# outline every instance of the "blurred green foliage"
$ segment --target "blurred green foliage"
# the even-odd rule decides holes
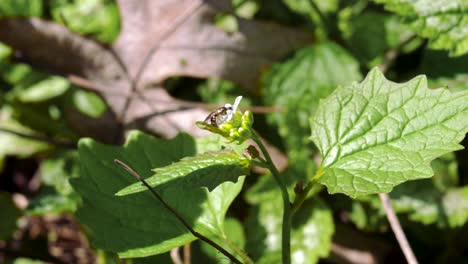
[[[167,82],[168,90],[177,90],[183,99],[218,105],[233,102],[237,95],[245,95],[240,108],[245,110],[252,106],[260,105],[272,108],[271,113],[255,115],[256,128],[288,157],[288,167],[281,173],[287,183],[289,195],[294,198],[296,184],[309,178],[315,173],[320,156],[316,147],[310,140],[309,118],[314,115],[320,102],[339,86],[346,86],[358,81],[374,66],[382,66],[391,80],[401,83],[419,74],[426,74],[431,88],[446,87],[452,91],[467,91],[468,87],[468,6],[467,1],[339,0],[232,0],[233,13],[218,13],[213,23],[234,37],[239,29],[236,18],[265,20],[269,23],[281,23],[309,32],[315,39],[313,43],[265,67],[255,90],[247,90],[236,84],[220,79],[195,80],[176,75],[173,82]],[[41,188],[28,196],[30,205],[24,210],[17,209],[10,194],[0,190],[0,240],[9,240],[17,228],[17,220],[22,216],[73,215],[83,227],[83,232],[91,239],[99,263],[117,263],[117,251],[123,256],[146,256],[164,251],[194,239],[169,213],[159,214],[157,201],[144,199],[146,193],[127,197],[125,206],[113,194],[135,181],[111,161],[119,155],[147,176],[153,175],[151,169],[175,162],[186,156],[233,147],[217,136],[197,139],[184,135],[170,141],[148,138],[134,142],[137,147],[128,153],[120,147],[105,146],[88,139],[81,141],[94,146],[80,147],[86,158],[79,157],[77,151],[60,149],[41,141],[23,137],[0,130],[0,177],[13,178],[8,158],[35,160]],[[435,174],[432,178],[402,183],[389,194],[393,205],[421,262],[459,263],[468,262],[466,247],[462,242],[468,230],[468,154],[464,149],[441,156],[431,163]],[[109,108],[100,96],[71,84],[66,77],[54,74],[27,61],[6,45],[0,43],[0,128],[39,137],[76,142],[81,138],[70,124],[70,109],[92,118],[102,117]],[[280,255],[281,205],[280,194],[270,174],[259,172],[246,178],[243,192],[238,196],[242,183],[224,183],[215,195],[206,191],[212,200],[197,201],[202,195],[187,195],[194,190],[173,187],[165,193],[182,208],[186,205],[187,212],[211,215],[194,225],[220,241],[246,251],[257,263],[279,263]],[[398,251],[377,196],[373,195],[351,199],[343,195],[330,195],[321,187],[316,187],[311,193],[293,220],[292,253],[294,263],[315,263],[329,254],[336,223],[350,225],[365,237],[387,241]],[[118,38],[122,20],[115,0],[0,0],[0,19],[33,17],[45,19],[62,25],[74,32],[92,39],[109,46]],[[207,245],[197,241],[192,244],[192,263],[229,263],[226,257]],[[168,253],[132,259],[131,263],[172,263]],[[155,233],[167,228],[176,230],[180,237],[154,245]],[[8,263],[43,263],[31,258],[10,258]],[[238,156],[242,154],[245,144],[235,147]],[[106,152],[102,155],[91,156],[85,151]],[[128,236],[123,237],[116,229],[124,230]]]

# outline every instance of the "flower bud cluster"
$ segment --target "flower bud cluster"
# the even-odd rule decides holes
[[[219,109],[210,114],[204,122],[200,121],[196,123],[199,128],[221,135],[230,142],[235,142],[239,145],[251,137],[252,133],[251,131],[253,122],[253,115],[251,111],[246,111],[243,113],[237,111],[237,107],[242,97],[237,97],[235,105],[226,111],[220,111]],[[217,114],[218,115],[222,114],[228,115],[227,118],[218,118]],[[217,123],[217,120],[224,120],[221,124]],[[224,108],[231,106],[228,104]]]

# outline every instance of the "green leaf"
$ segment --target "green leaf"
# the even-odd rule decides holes
[[[163,254],[152,256],[141,258],[135,258],[131,260],[131,263],[134,264],[146,264],[165,263],[173,263],[172,258],[171,258],[169,253],[165,253],[167,254]],[[116,264],[120,263],[120,259],[117,258],[117,260]]]
[[[351,205],[352,206],[349,215],[349,219],[361,230],[368,232],[379,232],[384,233],[388,231],[388,221],[385,217],[384,211],[382,213],[380,201],[377,196],[372,196],[368,199],[372,201],[366,201],[352,200]],[[375,207],[369,206],[369,203],[378,205]]]
[[[314,2],[322,13],[329,13],[336,12],[338,8],[339,2],[338,0],[319,1],[315,0],[284,0],[285,4],[292,10],[301,14],[310,16],[314,16],[316,12],[316,10],[312,7],[311,2]]]
[[[250,163],[248,159],[231,151],[224,152],[209,152],[193,157],[188,157],[164,167],[153,169],[154,175],[146,179],[147,183],[152,187],[157,187],[160,191],[166,186],[163,184],[184,184],[192,186],[193,188],[206,187],[210,191],[217,187],[221,183],[228,181],[236,182],[239,176],[248,174],[250,169]],[[140,181],[117,192],[116,195],[121,196],[149,190]]]
[[[52,186],[56,189],[58,193],[65,195],[71,194],[74,191],[69,183],[69,179],[79,177],[79,172],[78,153],[75,151],[62,151],[55,154],[48,159],[43,161],[40,166],[40,170],[41,179],[43,184],[48,186]]]
[[[451,56],[458,56],[468,52],[468,16],[466,15],[468,11],[468,1],[464,0],[420,0],[416,1],[400,0],[374,0],[375,2],[385,4],[386,9],[394,12],[406,19],[411,28],[422,37],[429,38],[431,47],[435,49],[443,49],[450,50]]]
[[[10,56],[11,56],[12,52],[11,48],[0,42],[0,67],[1,67],[5,60]]]
[[[32,85],[37,82],[41,80],[46,78],[45,74],[35,70],[30,66],[25,64],[19,63],[11,64],[4,62],[0,73],[2,77],[7,82],[12,85],[20,85],[24,87],[27,86]]]
[[[193,138],[185,134],[181,134],[172,140],[162,140],[134,131],[129,134],[126,144],[121,147],[104,145],[89,139],[84,139],[79,142],[79,155],[81,164],[80,177],[71,180],[72,186],[81,196],[83,200],[83,205],[76,213],[79,220],[89,228],[94,246],[113,252],[117,252],[122,258],[149,256],[166,252],[173,248],[183,245],[195,239],[187,229],[148,192],[143,192],[122,197],[115,196],[116,192],[136,181],[128,172],[113,163],[113,159],[119,159],[130,166],[146,179],[152,175],[151,169],[170,165],[187,156],[193,156],[197,154],[197,147]],[[226,240],[223,227],[225,213],[233,200],[241,190],[244,177],[240,177],[236,183],[224,182],[211,191],[203,187],[194,187],[195,183],[174,184],[166,183],[164,189],[159,194],[198,232],[222,244]]]
[[[246,241],[245,234],[242,223],[238,220],[234,218],[230,217],[225,219],[225,231],[227,236],[235,245],[241,249],[244,249]]]
[[[25,103],[33,103],[38,102],[45,101],[63,94],[67,91],[70,85],[67,79],[57,76],[50,76],[45,79],[38,82],[30,86],[23,90],[18,91],[17,94],[19,100]]]
[[[372,67],[383,63],[385,54],[389,49],[398,47],[402,43],[413,37],[413,33],[405,27],[396,16],[391,16],[386,14],[371,11],[354,14],[351,7],[341,10],[339,18],[339,27],[346,41],[349,48],[357,58],[368,66]],[[421,40],[416,38],[416,41]]]
[[[204,82],[197,87],[197,94],[201,97],[202,101],[212,104],[224,105],[227,102],[234,102],[237,96],[241,94],[245,93],[245,89],[239,85],[232,82],[215,78],[209,78]],[[242,109],[246,106],[252,105],[251,101],[248,97],[244,97],[241,102],[239,108]]]
[[[435,186],[435,182],[430,180],[410,182],[403,184],[390,193],[392,204],[396,212],[401,213],[407,213],[410,219],[414,221],[420,222],[426,225],[435,224],[441,228],[455,228],[463,226],[468,220],[468,187],[452,187],[443,192]]]
[[[334,227],[332,213],[320,199],[308,199],[293,217],[291,237],[291,251],[292,263],[317,263],[319,258],[328,256],[331,245],[331,237],[334,231]],[[256,259],[256,263],[281,263],[281,222],[282,207],[281,197],[278,192],[276,196],[262,202],[256,207],[249,217],[247,225],[249,235],[246,247],[252,257]]]
[[[233,142],[229,143],[227,141],[225,138],[217,134],[210,134],[210,135],[202,137],[195,138],[196,143],[197,147],[197,153],[200,154],[207,152],[214,151],[220,151],[227,148],[228,149],[232,149],[238,153],[240,156],[247,147],[247,142],[243,142],[242,144],[238,144]]]
[[[2,0],[0,3],[0,17],[4,17],[21,16],[25,17],[34,16],[41,16],[43,7],[42,6],[42,0]]]
[[[240,249],[244,249],[246,241],[245,232],[242,225],[240,221],[234,218],[229,217],[225,219],[224,228],[226,235],[231,242]],[[216,260],[216,264],[231,264],[232,262],[225,256],[220,252],[206,243],[204,243],[200,245],[201,247],[201,251],[211,258],[212,260]]]
[[[41,162],[39,170],[43,187],[39,193],[31,201],[27,209],[27,214],[32,215],[38,215],[55,214],[75,212],[77,207],[81,200],[79,196],[73,190],[69,182],[69,179],[79,177],[79,170],[78,155],[77,151],[61,151],[56,153],[47,159]]]
[[[424,53],[420,66],[419,72],[426,74],[430,80],[429,85],[432,87],[446,87],[453,91],[468,90],[468,66],[468,54],[457,57],[449,57],[447,52],[443,51],[427,50]]]
[[[94,0],[68,1],[52,0],[50,6],[51,4],[52,15],[55,20],[64,24],[77,33],[94,36],[99,40],[106,43],[110,43],[115,40],[120,30],[120,15],[115,1],[107,0]]]
[[[62,194],[54,193],[56,194],[50,194],[40,195],[33,198],[29,204],[26,210],[27,215],[37,216],[41,216],[51,214],[56,214],[71,213],[75,212],[78,204],[79,198],[76,194],[66,196]]]
[[[434,171],[434,176],[432,179],[436,188],[442,191],[445,191],[450,188],[458,186],[460,177],[458,173],[459,169],[456,155],[452,152],[444,155],[432,161],[431,165]]]
[[[106,105],[102,98],[92,92],[84,91],[80,89],[77,89],[73,91],[72,97],[72,101],[75,107],[82,113],[91,117],[95,118],[99,118],[104,114],[107,109]]]
[[[278,192],[278,186],[273,176],[274,175],[268,174],[259,176],[257,182],[248,189],[245,194],[245,199],[248,203],[256,205],[280,195]],[[295,194],[294,189],[296,185],[300,180],[300,179],[304,179],[303,175],[294,168],[296,166],[289,166],[288,168],[280,173],[280,177],[284,180],[284,184],[287,186],[287,190],[290,197],[294,197]],[[316,185],[309,191],[309,196],[312,196],[322,189],[322,185]],[[312,163],[311,165],[315,170],[315,167]]]
[[[455,154],[450,153],[434,160],[431,165],[435,173],[433,178],[406,182],[395,187],[389,196],[391,198],[392,206],[396,213],[404,216],[414,222],[421,223],[425,225],[436,224],[440,228],[454,228],[454,224],[449,226],[449,222],[456,218],[449,213],[450,210],[445,208],[443,204],[444,196],[459,188],[457,186],[458,177]],[[352,199],[344,195],[333,195],[331,203],[334,211],[340,211],[347,214],[350,220],[361,230],[368,232],[385,232],[389,229],[387,220],[379,198],[375,195],[371,195],[361,196],[356,199]],[[465,203],[462,197],[455,203],[446,205],[453,208],[457,207],[462,208]],[[453,212],[462,212],[459,210],[453,210]]]
[[[10,194],[5,192],[0,192],[0,210],[2,217],[0,223],[0,240],[5,240],[9,238],[17,228],[16,223],[17,219],[21,216],[21,212],[15,205]]]
[[[468,67],[465,66],[468,64],[468,54],[463,56],[455,57],[450,57],[446,51],[430,50],[425,50],[420,65],[419,72],[426,74],[430,78],[436,79],[442,77],[448,78],[452,78],[459,74],[463,74],[468,75]]]
[[[15,100],[8,103],[13,110],[12,114],[15,119],[22,124],[33,129],[50,136],[57,136],[61,138],[68,138],[71,140],[78,139],[78,136],[74,133],[69,126],[68,121],[64,118],[60,102],[45,101],[38,103],[23,103]]]
[[[329,95],[337,86],[362,79],[358,62],[339,46],[330,42],[304,48],[300,50],[290,59],[283,63],[274,65],[263,80],[265,89],[265,104],[281,108],[282,111],[268,116],[268,121],[278,126],[290,160],[294,160],[294,166],[304,174],[304,170],[311,174],[312,169],[308,163],[313,153],[313,149],[308,139],[310,131],[308,118],[313,115],[318,105],[319,100]]]
[[[320,40],[327,39],[327,34],[329,30],[327,27],[326,23],[335,19],[330,15],[337,11],[339,4],[339,0],[329,0],[325,1],[317,0],[282,0],[292,11],[303,16],[307,19],[314,28],[316,37]],[[326,19],[329,17],[331,19]],[[331,24],[327,26],[331,26]]]
[[[40,260],[36,260],[27,258],[17,258],[10,264],[45,264],[47,263]]]
[[[468,129],[468,92],[451,93],[445,89],[428,90],[425,76],[417,77],[406,83],[399,84],[388,81],[378,69],[373,69],[362,83],[339,88],[331,95],[321,102],[311,123],[312,131],[311,138],[319,148],[323,156],[322,167],[325,174],[319,181],[328,187],[330,193],[342,192],[352,197],[373,193],[388,192],[395,186],[405,181],[431,177],[433,173],[429,162],[445,153],[463,148],[458,143],[463,139]]]
[[[0,159],[5,156],[9,155],[21,157],[27,157],[41,151],[47,150],[49,146],[43,142],[27,139],[23,137],[18,136],[11,133],[0,130]],[[8,107],[2,107],[0,110],[0,128],[11,130],[16,132],[23,133],[30,135],[36,135],[36,132],[20,124],[11,117],[11,109]]]
[[[444,212],[448,217],[448,226],[453,227],[451,228],[458,227],[462,227],[467,222],[468,218],[468,187],[463,187],[461,188],[455,188],[448,191],[443,197],[442,202]]]

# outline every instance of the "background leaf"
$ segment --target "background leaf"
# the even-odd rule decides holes
[[[105,102],[99,96],[94,93],[85,91],[80,89],[74,89],[71,96],[73,104],[76,108],[78,110],[82,113],[91,117],[95,118],[99,118],[104,114],[107,109]]]
[[[321,178],[320,182],[326,185],[330,193],[341,192],[354,197],[367,194],[390,191],[394,186],[409,180],[429,177],[433,175],[429,162],[439,156],[462,147],[458,143],[463,139],[468,129],[468,93],[451,93],[445,89],[429,90],[424,76],[417,77],[407,83],[399,84],[387,81],[379,70],[373,69],[362,83],[340,88],[321,103],[311,123],[312,129],[312,139],[320,149],[323,157],[322,165],[326,175]]]
[[[0,172],[2,167],[3,162],[2,161],[6,156],[10,156],[27,157],[39,152],[43,151],[49,148],[47,144],[37,141],[28,139],[0,130]],[[12,118],[12,109],[5,106],[0,109],[0,128],[12,130],[22,133],[31,134],[35,134],[36,132],[20,124]]]
[[[25,258],[17,258],[11,262],[13,263],[11,264],[44,264],[47,263],[40,260],[37,260]]]
[[[43,186],[38,194],[30,202],[27,208],[26,213],[33,216],[41,215],[65,213],[74,213],[81,200],[78,194],[73,189],[69,182],[70,179],[75,178],[79,176],[79,172],[78,153],[75,151],[64,151],[56,153],[41,163],[39,171],[41,178],[41,182]]]
[[[120,18],[118,9],[115,1],[109,0],[81,0],[77,1],[57,0],[52,0],[50,3],[52,15],[54,20],[64,24],[69,28],[74,31],[81,34],[94,36],[99,40],[105,43],[112,43],[116,38],[120,30]]]
[[[41,0],[2,0],[0,3],[0,17],[27,16],[39,16],[42,14],[43,8]]]
[[[16,222],[21,215],[21,212],[15,205],[10,194],[5,192],[0,192],[0,210],[2,217],[2,221],[0,221],[0,240],[5,240],[9,238],[17,228]]]
[[[36,82],[32,85],[23,90],[18,92],[17,95],[19,100],[26,103],[31,103],[44,101],[63,94],[65,92],[66,92],[70,85],[68,81],[64,78],[57,76],[51,76],[42,81]]]
[[[293,217],[291,237],[291,251],[292,263],[317,263],[319,258],[328,256],[331,244],[331,237],[334,231],[334,226],[331,212],[323,202],[318,199],[308,199]],[[255,263],[277,263],[281,262],[281,226],[282,204],[279,192],[275,195],[271,195],[268,199],[263,200],[259,203],[251,210],[247,224],[248,232],[247,249],[251,256],[255,259]]]
[[[388,50],[396,48],[403,43],[411,39],[415,35],[406,26],[401,23],[400,19],[394,16],[380,12],[373,11],[359,12],[354,11],[350,6],[340,11],[339,22],[339,27],[343,36],[346,41],[346,45],[359,60],[369,67],[373,67],[383,63],[385,58],[385,54]],[[412,46],[418,47],[422,42],[419,38],[413,41],[420,44]],[[403,51],[407,54],[408,50]]]
[[[450,50],[451,55],[456,56],[464,54],[468,52],[468,17],[466,14],[468,11],[468,1],[464,0],[420,0],[416,1],[398,0],[374,0],[375,2],[385,4],[386,9],[395,12],[407,20],[409,25],[415,32],[423,37],[429,38],[431,47],[435,49],[443,49]]]
[[[331,41],[301,49],[291,58],[282,63],[274,65],[263,79],[265,98],[265,104],[280,108],[280,112],[267,116],[270,123],[277,125],[290,160],[295,160],[294,165],[305,177],[312,172],[313,168],[309,164],[314,148],[308,139],[310,131],[308,119],[315,111],[321,98],[326,98],[337,86],[362,79],[357,61],[346,51]]]
[[[448,56],[448,53],[444,51],[426,50],[423,55],[421,63],[418,72],[427,74],[429,81],[429,85],[434,88],[439,87],[447,87],[453,91],[468,90],[468,67],[465,66],[468,64],[468,54],[453,58]]]

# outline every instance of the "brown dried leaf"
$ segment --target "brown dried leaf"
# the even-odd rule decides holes
[[[261,70],[287,53],[311,41],[311,34],[275,24],[237,18],[240,31],[233,33],[227,33],[217,27],[214,23],[214,17],[219,11],[217,5],[222,4],[227,5],[228,1],[203,1],[199,0],[177,1],[145,1],[119,0],[123,22],[122,31],[115,45],[115,49],[127,66],[132,77],[137,78],[140,70],[142,87],[154,83],[159,84],[168,77],[178,75],[200,77],[217,77],[234,81],[248,88],[254,88]]]
[[[95,120],[88,120],[79,115],[72,115],[81,131],[87,131],[88,135],[102,135],[102,130],[139,128],[167,137],[173,136],[181,130],[196,134],[201,132],[194,126],[195,120],[203,120],[207,112],[200,109],[194,109],[171,97],[162,87],[164,80],[172,76],[216,77],[234,81],[250,89],[255,88],[261,70],[267,67],[273,62],[295,49],[311,42],[311,34],[275,24],[237,18],[239,32],[227,33],[214,25],[214,16],[220,12],[229,12],[230,0],[182,0],[178,1],[164,0],[118,0],[122,20],[122,31],[113,47],[107,47],[87,38],[74,33],[62,26],[35,18],[26,19],[20,18],[0,19],[0,40],[13,47],[16,52],[36,65],[69,76],[73,76],[72,80],[82,79],[92,84],[91,87],[104,98],[110,109],[104,120],[99,120],[97,126]],[[89,132],[96,129],[101,130],[96,133]]]

